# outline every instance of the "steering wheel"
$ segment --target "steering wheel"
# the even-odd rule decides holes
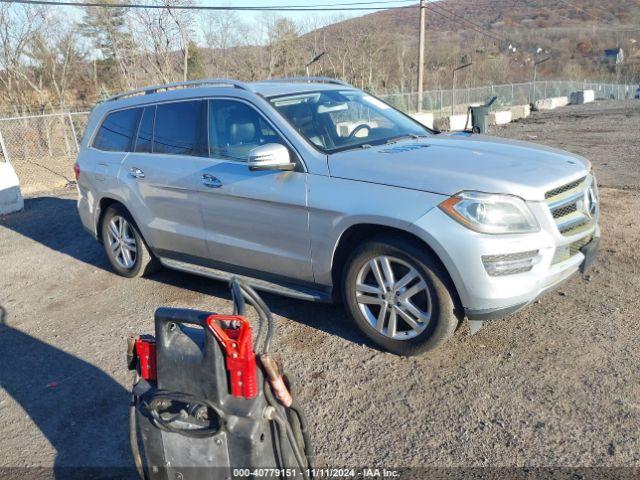
[[[371,130],[371,127],[367,124],[363,123],[355,127],[351,133],[349,134],[348,139],[353,139],[359,131],[364,129],[366,128],[369,132],[370,134]]]

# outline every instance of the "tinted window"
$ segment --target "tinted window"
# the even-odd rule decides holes
[[[108,115],[99,130],[94,141],[93,146],[98,149],[109,151],[128,151],[131,143],[137,129],[138,121],[141,109],[139,108],[114,112]]]
[[[162,104],[157,106],[153,142],[153,153],[160,153],[190,155],[203,155],[206,151],[206,101],[191,101]]]
[[[153,128],[156,106],[145,108],[141,119],[135,146],[135,152],[146,152],[150,153],[152,150]]]
[[[253,108],[244,103],[231,100],[211,100],[209,111],[209,136],[210,156],[218,158],[229,158],[237,160],[247,161],[249,151],[258,146],[269,143],[275,143],[286,144],[257,111]]]

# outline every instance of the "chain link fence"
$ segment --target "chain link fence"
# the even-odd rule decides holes
[[[0,118],[0,159],[11,162],[19,178],[23,195],[28,195],[65,186],[74,180],[73,167],[79,143],[88,119],[88,112],[80,112],[72,113],[66,112],[56,114],[34,115],[19,117]]]
[[[0,161],[10,161],[18,174],[23,195],[30,196],[70,184],[74,181],[73,166],[88,119],[88,112],[60,113],[0,118]],[[455,113],[465,113],[469,104],[483,104],[493,96],[497,96],[496,106],[506,106],[528,104],[538,99],[559,96],[566,96],[578,90],[593,89],[598,99],[629,99],[634,97],[636,86],[626,85],[563,81],[539,81],[526,83],[497,85],[451,90],[430,90],[424,92],[423,110],[433,112],[436,117],[451,114],[453,104]],[[385,100],[405,112],[412,112],[416,110],[417,92],[379,95]]]
[[[614,84],[568,81],[538,81],[532,82],[507,84],[476,87],[436,90],[428,90],[424,92],[422,110],[433,112],[436,117],[455,113],[466,113],[468,106],[472,104],[485,104],[492,96],[497,96],[495,107],[530,104],[539,99],[562,96],[569,96],[573,92],[584,90],[594,90],[597,99],[633,99],[637,85]],[[397,108],[406,112],[415,112],[417,108],[418,96],[417,92],[380,95],[380,97]]]

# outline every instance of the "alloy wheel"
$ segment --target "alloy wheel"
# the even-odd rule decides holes
[[[116,214],[110,221],[108,225],[108,244],[113,257],[121,268],[129,270],[134,267],[137,257],[137,248],[135,235],[132,227],[126,219]]]
[[[360,311],[371,325],[378,333],[395,340],[406,340],[414,338],[425,330],[431,318],[432,312],[432,302],[430,288],[426,281],[418,270],[405,261],[393,256],[384,255],[373,258],[363,265],[356,278],[356,300]]]

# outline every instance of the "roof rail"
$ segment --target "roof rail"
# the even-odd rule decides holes
[[[210,85],[213,86],[230,86],[245,90],[250,90],[248,86],[243,82],[230,79],[203,79],[201,80],[197,80],[182,82],[172,83],[142,88],[118,94],[109,98],[104,101],[113,101],[128,97],[139,95],[144,95],[156,93],[160,91],[165,91],[182,88],[187,88]]]
[[[294,81],[308,83],[324,83],[335,84],[349,87],[353,87],[348,83],[341,80],[328,77],[314,76],[298,76],[296,77],[287,77],[264,80],[266,82],[292,82]]]

